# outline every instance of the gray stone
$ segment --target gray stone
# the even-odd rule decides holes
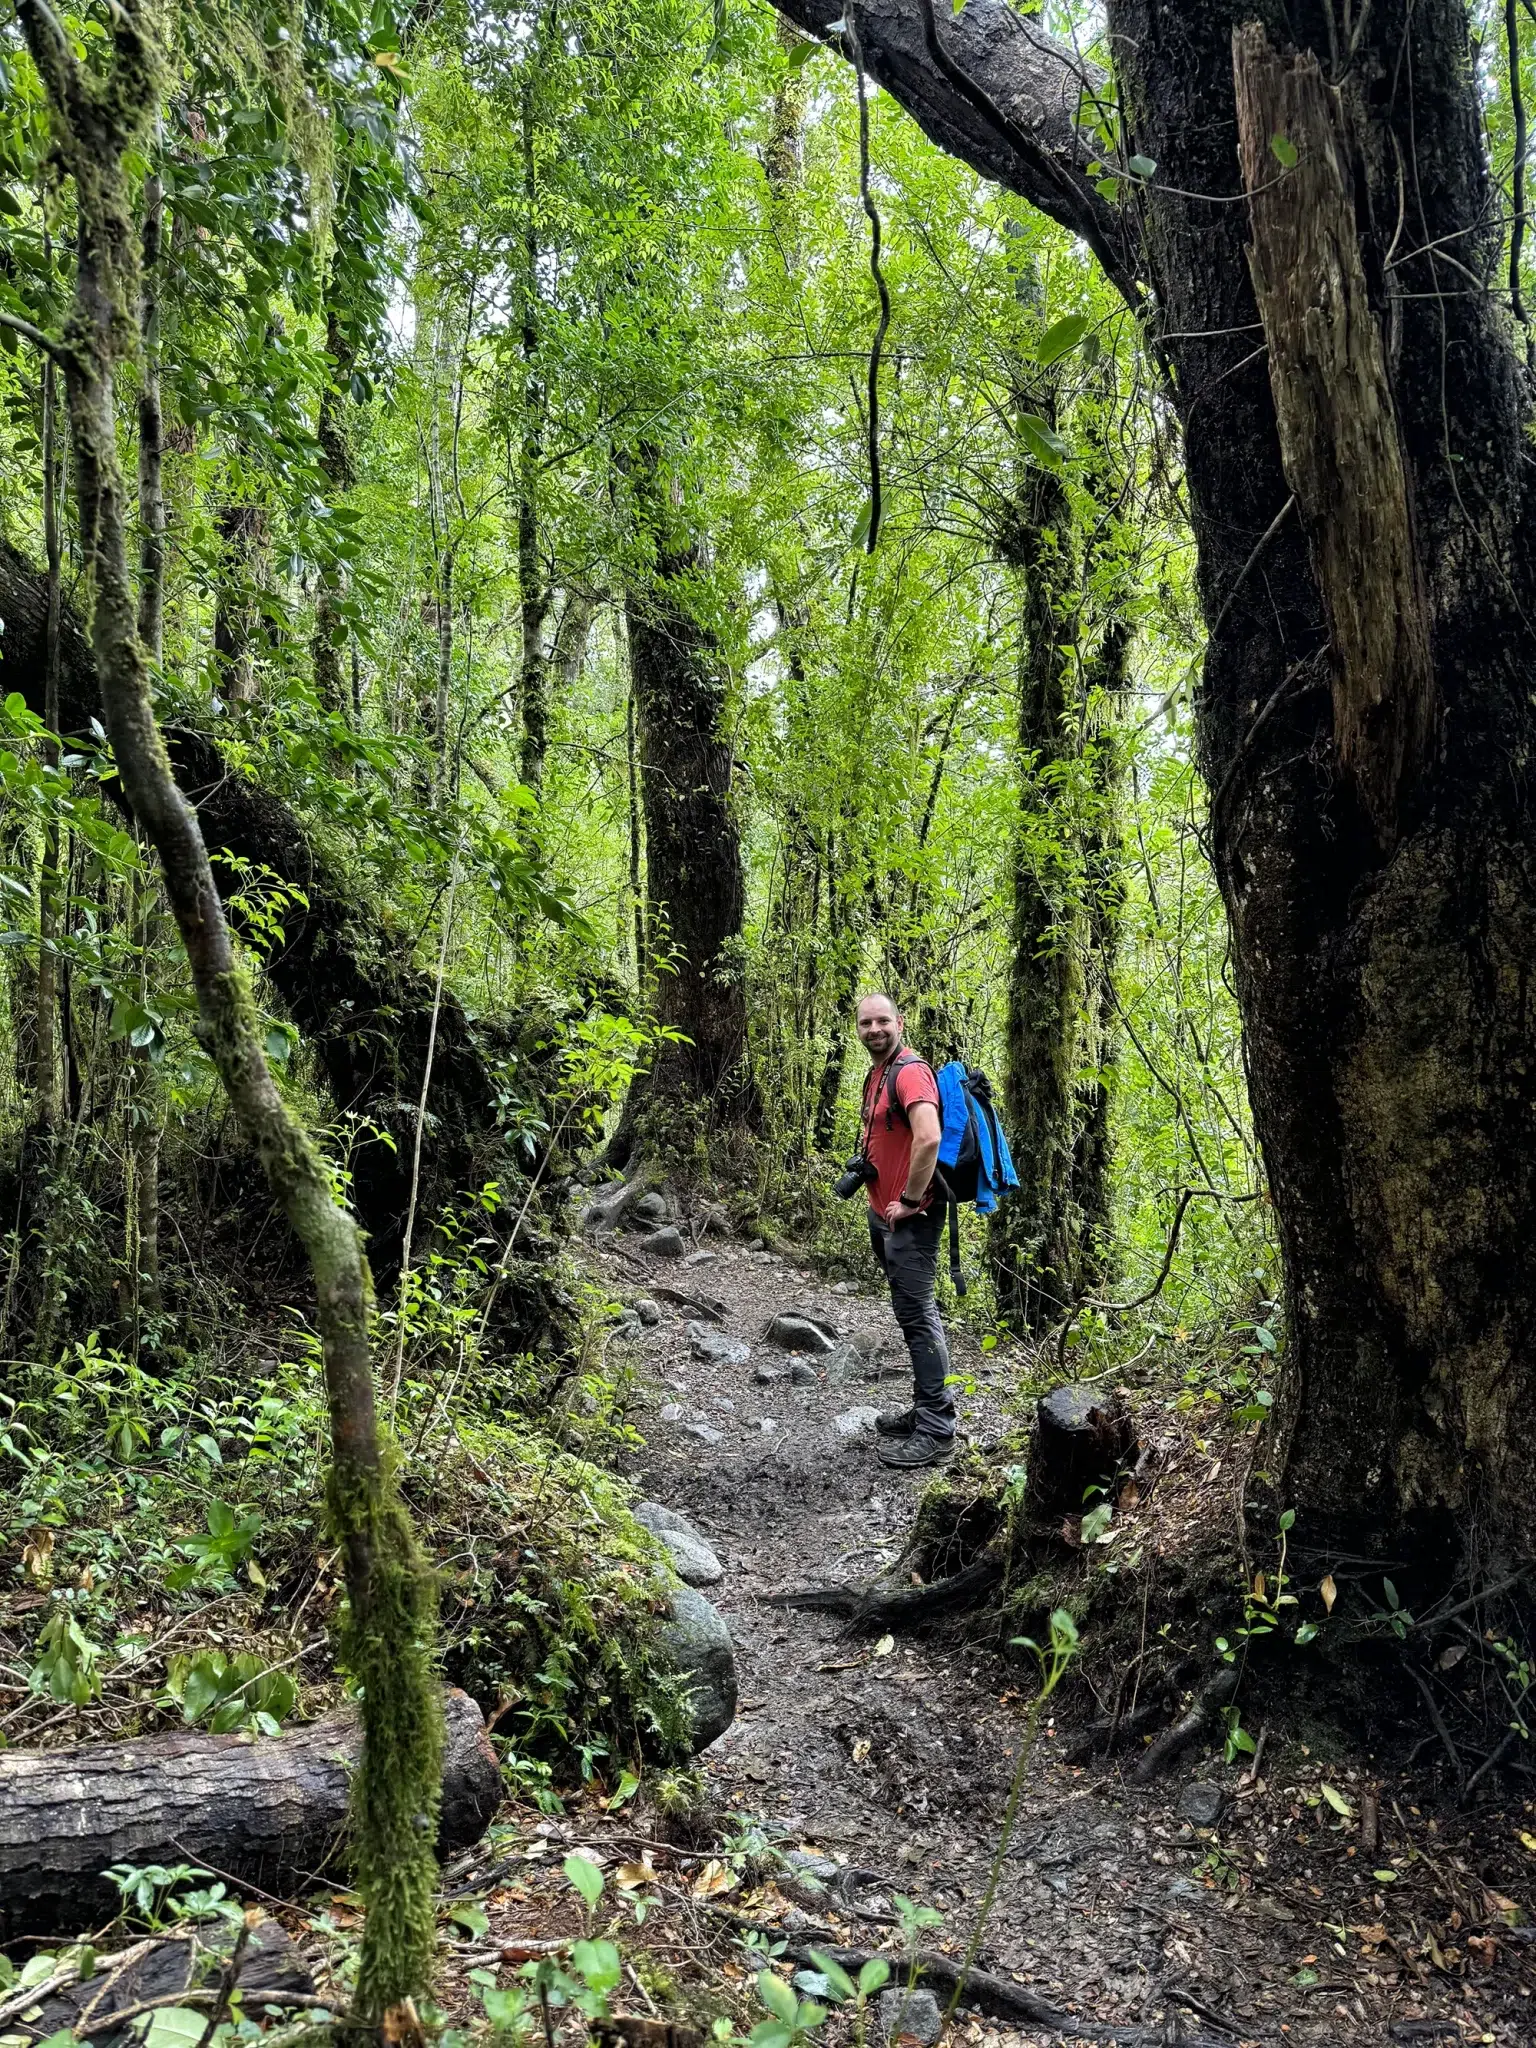
[[[664,1223],[668,1215],[668,1206],[666,1200],[659,1192],[651,1191],[639,1199],[633,1206],[633,1212],[636,1217],[647,1222]]]
[[[729,1397],[718,1395],[712,1398],[711,1406],[718,1411],[728,1414],[735,1414],[735,1401]]]
[[[856,1294],[859,1290],[858,1283],[846,1280],[835,1283],[833,1292],[842,1295],[849,1295]]]
[[[766,1331],[767,1340],[788,1351],[830,1353],[837,1347],[837,1337],[827,1326],[802,1314],[784,1313],[775,1317]]]
[[[713,1445],[720,1443],[723,1439],[723,1432],[701,1421],[694,1421],[684,1425],[686,1432],[693,1434],[706,1444]]]
[[[789,1379],[794,1386],[808,1386],[816,1383],[817,1375],[814,1369],[807,1362],[798,1359],[790,1366]]]
[[[833,1420],[833,1430],[842,1440],[854,1441],[874,1433],[880,1411],[872,1406],[856,1406],[840,1414]]]
[[[662,1322],[662,1310],[656,1302],[648,1297],[641,1297],[636,1300],[633,1306],[642,1323],[648,1327],[654,1327]]]
[[[670,1402],[663,1405],[659,1411],[660,1420],[671,1423],[681,1421],[685,1411],[680,1403]]]
[[[743,1426],[753,1428],[765,1435],[777,1432],[780,1426],[776,1419],[769,1417],[761,1417]]]
[[[689,1254],[682,1259],[683,1268],[697,1268],[717,1261],[718,1254],[709,1250],[700,1250]]]
[[[741,1367],[749,1363],[751,1356],[750,1346],[707,1323],[693,1320],[688,1326],[692,1353],[696,1358],[725,1367]]]
[[[764,1241],[761,1237],[755,1237],[748,1242],[746,1249],[751,1253],[760,1253],[766,1249]]]
[[[685,1253],[685,1244],[679,1228],[669,1225],[642,1237],[639,1249],[651,1256],[673,1259],[682,1259]]]
[[[1208,1896],[1203,1886],[1184,1876],[1175,1876],[1169,1881],[1167,1889],[1170,1899],[1182,1903],[1204,1903]]]
[[[942,2016],[935,1993],[925,1989],[908,1990],[904,1987],[895,1987],[881,1992],[877,2004],[877,2019],[881,2037],[885,2042],[914,2041],[922,2048],[933,2048],[942,2033]]]
[[[655,1502],[641,1502],[633,1511],[636,1520],[656,1534],[669,1550],[679,1577],[687,1584],[694,1587],[718,1583],[724,1577],[724,1568],[710,1544],[687,1519],[675,1511]]]
[[[834,1350],[826,1354],[822,1362],[822,1368],[830,1384],[837,1385],[866,1380],[870,1376],[868,1360],[854,1343],[844,1342],[837,1345]]]
[[[1198,1828],[1211,1828],[1217,1825],[1226,1806],[1226,1794],[1220,1786],[1208,1782],[1195,1780],[1186,1786],[1178,1802],[1177,1811],[1179,1816]]]
[[[787,1363],[760,1363],[755,1369],[753,1376],[755,1383],[764,1386],[770,1386],[789,1379],[793,1368]]]
[[[611,1333],[614,1338],[620,1341],[630,1341],[642,1334],[646,1326],[638,1314],[631,1311],[624,1314],[615,1325]]]
[[[729,1630],[717,1610],[694,1588],[684,1585],[672,1594],[669,1618],[659,1630],[659,1646],[665,1659],[687,1680],[694,1752],[702,1750],[724,1733],[734,1720],[738,1695],[735,1662]]]

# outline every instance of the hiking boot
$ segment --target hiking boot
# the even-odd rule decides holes
[[[939,1437],[931,1432],[914,1428],[909,1434],[878,1446],[878,1458],[883,1465],[903,1469],[913,1469],[947,1462],[955,1451],[955,1437]]]
[[[915,1407],[900,1411],[884,1411],[879,1414],[876,1424],[877,1431],[881,1436],[893,1438],[906,1438],[912,1435],[916,1427],[916,1412]]]

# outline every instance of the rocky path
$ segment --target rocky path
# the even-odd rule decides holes
[[[685,1514],[718,1552],[725,1574],[710,1590],[734,1637],[740,1692],[737,1719],[701,1758],[716,1807],[761,1823],[779,1839],[870,1870],[943,1917],[927,1941],[963,1953],[995,1848],[1032,1676],[1026,1656],[941,1623],[878,1641],[831,1616],[765,1605],[765,1595],[806,1584],[853,1583],[898,1560],[926,1479],[879,1466],[869,1425],[874,1406],[903,1403],[907,1381],[900,1339],[882,1294],[846,1283],[833,1287],[771,1255],[719,1239],[698,1259],[650,1258],[631,1234],[589,1255],[612,1292],[660,1320],[630,1325],[639,1389],[632,1416],[646,1442],[631,1471],[644,1495]],[[1536,2044],[1536,1961],[1527,1940],[1533,1856],[1507,1820],[1475,1837],[1431,1809],[1407,1781],[1383,1787],[1380,1847],[1361,1853],[1355,1816],[1369,1763],[1273,1745],[1252,1788],[1207,1752],[1150,1792],[1128,1790],[1119,1765],[1065,1763],[1071,1730],[1050,1723],[1037,1747],[980,1961],[1093,2023],[1152,2029],[1154,2039],[1310,2043],[1452,2040]],[[1007,1440],[1006,1373],[958,1338],[964,1431],[986,1449]],[[772,1318],[798,1311],[828,1327],[837,1349],[795,1357],[764,1337]],[[1072,2039],[1021,2028],[1015,2042]],[[664,1290],[714,1304],[710,1318]]]

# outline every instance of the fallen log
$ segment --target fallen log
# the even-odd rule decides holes
[[[320,1883],[344,1881],[349,1780],[360,1756],[361,1733],[351,1711],[265,1739],[187,1731],[69,1749],[0,1752],[0,1939],[97,1927],[113,1918],[119,1895],[104,1873],[112,1865],[198,1865],[283,1901]],[[461,1691],[445,1695],[446,1743],[438,1848],[447,1855],[482,1836],[503,1797],[500,1769],[477,1704]]]

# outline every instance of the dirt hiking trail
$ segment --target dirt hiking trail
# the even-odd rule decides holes
[[[901,1474],[879,1465],[866,1411],[910,1399],[906,1355],[878,1281],[830,1284],[770,1253],[715,1238],[688,1260],[652,1258],[611,1237],[588,1260],[617,1299],[651,1298],[663,1315],[634,1345],[639,1391],[631,1418],[647,1441],[630,1470],[643,1496],[685,1514],[716,1549],[725,1577],[706,1591],[730,1624],[740,1680],[737,1720],[700,1758],[713,1807],[758,1822],[777,1844],[878,1875],[843,1892],[837,1909],[798,1906],[781,1884],[729,1896],[727,1906],[803,1941],[826,1929],[846,1947],[899,1951],[899,1932],[877,1917],[900,1892],[941,1914],[925,1945],[963,1956],[997,1842],[1035,1667],[983,1612],[879,1637],[832,1615],[764,1604],[785,1589],[861,1581],[898,1560],[929,1474]],[[1072,1733],[1092,1712],[1081,1685],[1068,1684],[1059,1722],[1048,1722],[1036,1747],[979,1965],[1072,2012],[1085,2026],[1080,2036],[992,2018],[956,2020],[969,2041],[1146,2041],[1292,2043],[1455,2041],[1536,2044],[1536,1966],[1529,1908],[1536,1842],[1529,1808],[1468,1827],[1422,1772],[1381,1783],[1378,1842],[1362,1842],[1359,1818],[1372,1761],[1269,1744],[1252,1785],[1207,1742],[1147,1791],[1127,1786],[1128,1759],[1068,1763]],[[968,1375],[961,1430],[992,1452],[1021,1428],[1003,1406],[1010,1372],[952,1331],[956,1369]],[[805,1310],[861,1349],[795,1360],[763,1337],[771,1318]],[[602,1834],[578,1819],[558,1832],[601,1845]],[[667,1289],[713,1305],[709,1319]]]

